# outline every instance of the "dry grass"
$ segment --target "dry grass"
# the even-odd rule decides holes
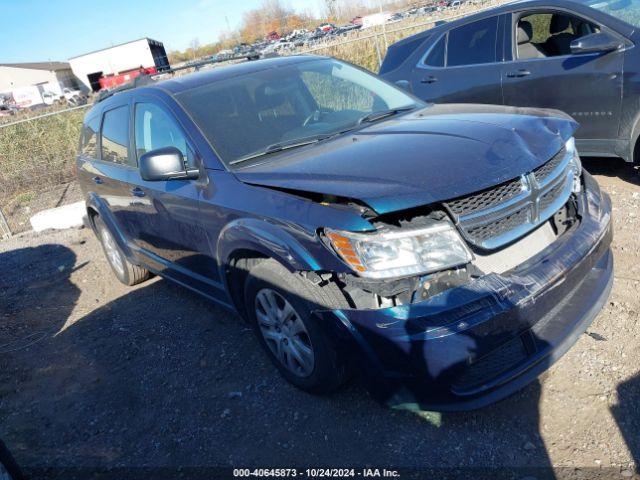
[[[68,180],[72,161],[76,153],[81,126],[85,110],[80,109],[1,128],[0,129],[0,199],[11,193],[24,193],[21,189],[37,189],[42,187],[44,182]]]
[[[35,213],[39,210],[55,206],[58,200],[44,202],[39,201],[43,198],[49,198],[48,192],[59,190],[60,186],[73,180],[73,167],[83,117],[86,110],[80,109],[40,119],[0,128],[0,208],[4,213],[13,233],[29,228],[22,218],[15,218],[21,211],[21,216]]]

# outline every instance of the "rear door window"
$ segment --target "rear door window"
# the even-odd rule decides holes
[[[492,63],[496,61],[496,45],[498,17],[492,17],[456,28],[450,31],[448,35],[447,56],[447,66],[455,66],[470,65]]]
[[[429,37],[421,37],[416,39],[399,44],[394,45],[389,48],[387,55],[386,55],[380,68],[379,75],[389,71],[394,70],[404,63],[428,38]]]
[[[101,136],[101,160],[122,164],[128,164],[129,132],[129,109],[126,105],[104,112]]]
[[[83,156],[94,159],[98,159],[97,140],[99,132],[100,120],[100,116],[95,116],[87,121],[83,126],[81,134],[80,147],[80,154]]]

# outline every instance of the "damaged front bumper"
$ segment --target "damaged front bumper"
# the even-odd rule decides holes
[[[579,198],[580,223],[540,253],[510,272],[499,274],[492,273],[441,293],[421,302],[381,309],[359,310],[348,309],[319,312],[326,320],[332,318],[348,331],[361,352],[370,389],[379,400],[395,405],[442,411],[478,408],[510,395],[536,378],[567,351],[590,324],[608,298],[613,281],[613,261],[610,247],[612,236],[610,200],[589,175],[585,173],[585,187]]]

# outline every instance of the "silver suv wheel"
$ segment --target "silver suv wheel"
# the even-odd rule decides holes
[[[123,276],[125,268],[114,238],[108,230],[107,228],[101,228],[100,234],[107,258],[109,262],[114,269],[119,275]]]
[[[299,315],[288,301],[276,291],[268,288],[262,288],[255,297],[255,312],[261,334],[270,349],[281,364],[289,371],[299,377],[308,377],[313,372],[315,360],[313,348],[306,328]]]

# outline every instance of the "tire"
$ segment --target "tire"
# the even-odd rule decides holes
[[[120,282],[126,285],[131,286],[141,283],[151,277],[150,271],[140,266],[132,264],[126,257],[118,245],[110,231],[100,217],[96,216],[94,221],[98,238],[101,243],[106,258],[113,272]]]
[[[321,287],[301,276],[292,274],[274,259],[268,259],[263,261],[249,271],[244,290],[244,298],[247,315],[261,344],[274,364],[287,381],[299,388],[310,393],[323,394],[336,389],[348,379],[350,373],[346,359],[341,355],[335,343],[320,326],[317,319],[311,312],[318,309],[348,308],[346,300],[336,285],[330,282]],[[269,315],[269,311],[290,312],[278,327],[273,315]],[[284,302],[288,302],[294,313],[289,311]],[[304,329],[300,328],[300,321]]]

